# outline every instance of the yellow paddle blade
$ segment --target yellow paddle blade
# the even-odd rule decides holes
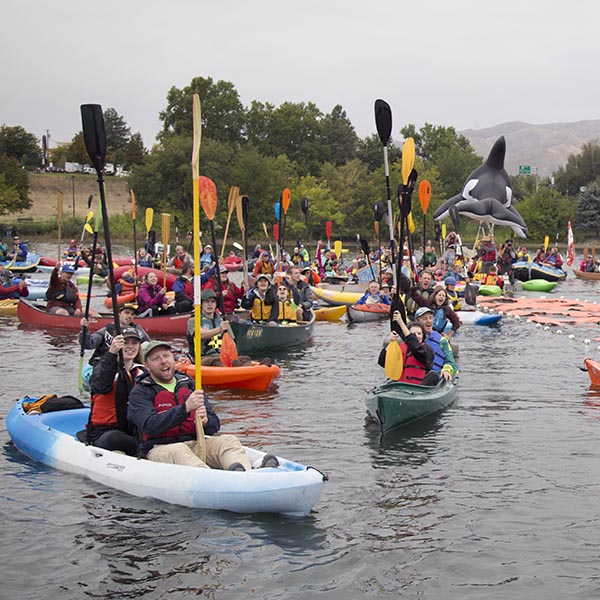
[[[546,251],[548,247],[549,243],[549,236],[545,236],[544,241],[544,250]]]
[[[85,227],[85,231],[91,234],[93,234],[93,230],[89,223],[86,223],[84,227]]]
[[[408,179],[411,172],[414,166],[415,156],[415,147],[414,140],[412,137],[407,139],[404,143],[402,150],[402,180],[404,185],[408,184]]]
[[[446,225],[444,222],[441,227],[442,231],[442,239],[445,239],[446,237]]]
[[[409,230],[411,234],[414,233],[415,229],[415,226],[414,221],[412,216],[412,212],[410,212],[407,217],[407,222]]]
[[[401,349],[399,343],[396,341],[391,341],[386,350],[385,365],[384,369],[386,376],[390,379],[397,381],[400,379],[403,371],[403,358]]]
[[[147,232],[149,232],[152,228],[154,216],[154,212],[153,208],[147,208],[145,214],[145,223]]]
[[[334,251],[337,257],[340,258],[342,253],[342,241],[338,240],[337,239],[334,243]]]
[[[90,210],[87,215],[86,218],[86,223],[89,223],[92,219],[94,215],[94,212]]]

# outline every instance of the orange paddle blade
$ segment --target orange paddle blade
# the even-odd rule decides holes
[[[236,345],[233,339],[229,333],[225,332],[222,337],[222,342],[220,350],[220,355],[221,361],[225,367],[232,367],[232,362],[238,358],[238,353]]]
[[[205,176],[200,176],[198,180],[199,192],[199,198],[201,206],[205,213],[207,218],[211,221],[214,219],[217,207],[217,191],[215,183],[209,178]]]
[[[284,214],[286,214],[288,210],[290,204],[291,198],[291,193],[289,189],[290,188],[285,188],[282,193],[281,201],[281,205],[283,209]]]
[[[132,206],[132,220],[135,220],[136,218],[136,208],[135,197],[133,189],[130,189],[131,200]]]
[[[424,215],[426,214],[428,209],[431,197],[431,183],[427,180],[422,180],[419,186],[419,198],[422,210]]]

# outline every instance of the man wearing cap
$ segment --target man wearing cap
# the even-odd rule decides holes
[[[239,440],[233,435],[219,435],[220,421],[202,390],[195,390],[194,381],[188,376],[175,370],[175,361],[170,345],[162,341],[152,341],[143,345],[142,356],[148,373],[139,378],[129,397],[128,417],[135,425],[143,440],[139,448],[142,455],[153,461],[205,468],[214,468],[236,471],[250,470],[252,466]],[[196,417],[201,420],[205,434],[209,436],[205,438],[206,463],[200,457],[200,446],[197,442],[195,422]],[[274,463],[265,466],[278,466]]]
[[[428,307],[423,306],[418,309],[415,314],[416,321],[422,325],[425,331],[426,336],[424,341],[432,347],[434,351],[434,361],[431,369],[439,373],[441,377],[447,380],[451,379],[457,374],[458,370],[452,349],[447,338],[433,329],[434,315],[433,311]]]
[[[127,418],[127,402],[136,378],[144,373],[140,355],[141,339],[135,327],[123,327],[121,334],[113,337],[108,349],[95,366],[90,380],[91,398],[91,406],[90,417],[85,431],[78,434],[79,439],[95,446],[115,451],[120,451],[132,456],[137,455],[137,442],[132,425]],[[122,365],[119,356],[120,352],[122,356]]]
[[[47,302],[47,309],[50,314],[81,317],[83,315],[82,306],[77,287],[72,283],[72,276],[75,271],[72,265],[64,265],[59,275],[59,264],[58,262],[51,274],[49,285],[45,295]]]
[[[255,284],[243,297],[241,303],[241,307],[251,311],[251,320],[258,323],[267,322],[270,318],[272,307],[275,301],[275,296],[271,286],[271,280],[268,274],[259,274],[255,280]]]
[[[233,313],[236,308],[238,308],[239,302],[244,294],[244,290],[236,285],[229,279],[228,272],[228,268],[224,265],[220,265],[219,270],[219,275],[220,281],[217,280],[216,276],[211,278],[207,283],[205,289],[214,291],[217,296],[222,292],[223,298],[223,306],[225,315],[229,315]]]
[[[222,320],[221,316],[217,313],[217,297],[213,289],[207,289],[202,292],[201,299],[201,346],[202,364],[212,365],[214,360],[214,355],[219,355],[222,341],[222,336],[224,332],[229,331],[229,323]],[[186,336],[188,343],[190,356],[195,359],[195,347],[194,343],[195,329],[195,320],[193,316],[188,320]]]
[[[8,258],[17,262],[25,262],[27,259],[28,249],[26,244],[20,240],[19,236],[15,235],[13,238],[13,252],[7,256]]]
[[[79,335],[79,343],[85,349],[95,349],[89,361],[90,365],[95,366],[109,349],[115,334],[116,329],[114,321],[107,325],[92,333],[88,332],[89,321],[83,317],[80,322],[82,329]],[[137,331],[138,336],[142,343],[151,339],[141,326],[132,322],[136,315],[137,305],[130,303],[125,303],[118,306],[120,329],[133,328]],[[83,332],[85,327],[85,336]]]

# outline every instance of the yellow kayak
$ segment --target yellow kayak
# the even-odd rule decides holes
[[[311,287],[314,296],[330,306],[347,306],[355,304],[364,294],[360,292],[341,292],[315,287]]]
[[[11,317],[17,315],[17,308],[19,300],[17,299],[5,299],[0,301],[0,316],[6,316]]]
[[[337,321],[343,317],[346,313],[346,305],[339,306],[330,306],[321,308],[314,310],[316,317],[316,321],[326,321],[333,322]]]

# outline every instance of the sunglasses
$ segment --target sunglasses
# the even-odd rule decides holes
[[[287,287],[280,287],[279,286],[278,291],[286,291],[287,293],[288,289]]]

